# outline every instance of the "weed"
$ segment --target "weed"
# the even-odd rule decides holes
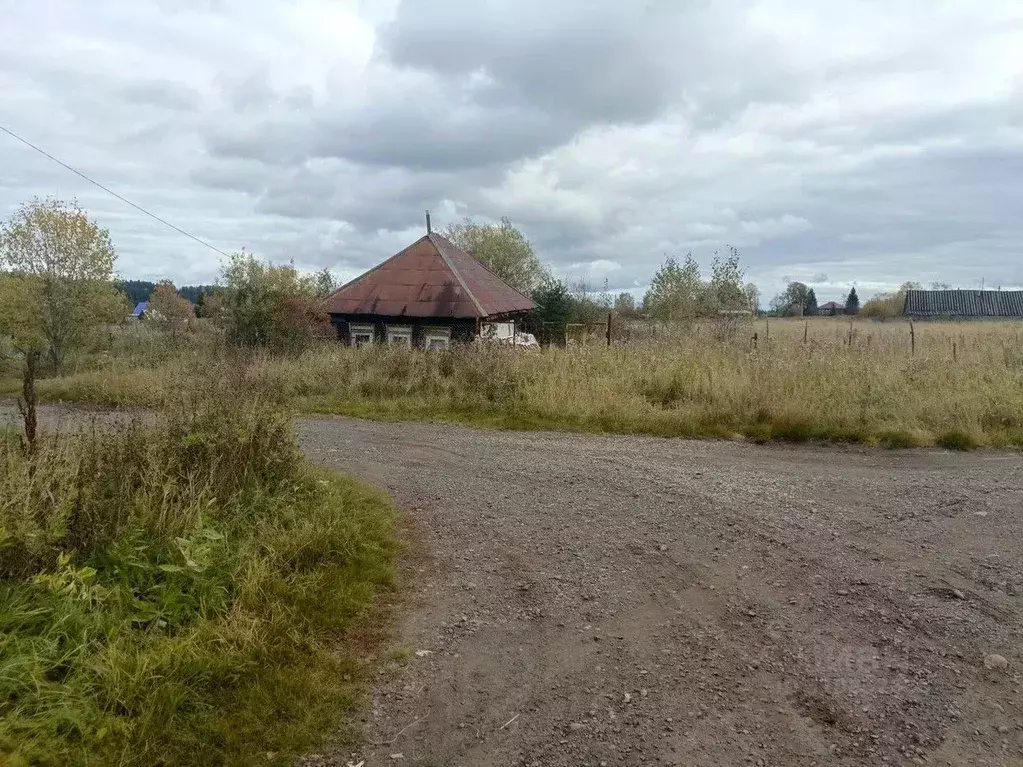
[[[364,653],[355,640],[377,593],[392,582],[393,514],[387,499],[349,480],[308,468],[300,460],[280,390],[249,370],[239,368],[167,389],[174,395],[155,417],[61,435],[43,434],[36,449],[26,454],[15,440],[0,439],[0,741],[0,761],[44,765],[253,764],[271,751],[284,755],[312,746],[358,698]]]
[[[458,421],[487,427],[633,433],[693,437],[746,437],[753,440],[833,440],[895,446],[970,443],[946,438],[952,432],[969,434],[976,445],[1007,446],[1023,442],[1023,366],[1016,325],[1009,323],[917,323],[913,355],[906,323],[880,323],[821,318],[808,322],[770,319],[770,334],[763,320],[726,334],[702,325],[630,327],[628,346],[583,345],[528,351],[492,346],[456,348],[442,353],[380,347],[350,350],[332,343],[312,349],[297,357],[261,357],[257,366],[291,396],[299,410],[386,419]],[[39,381],[41,398],[124,405],[158,406],[174,396],[174,379],[225,352],[206,346],[180,349],[178,357],[162,355],[154,365],[134,367],[120,359],[68,378]],[[755,332],[761,341],[753,349],[747,341]]]

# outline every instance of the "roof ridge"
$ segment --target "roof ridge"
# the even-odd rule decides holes
[[[425,236],[435,248],[442,259],[473,303],[476,307],[480,314],[481,318],[488,316],[488,312],[483,307],[465,281],[460,272],[445,252],[443,247],[434,240],[434,237],[440,237],[457,249],[457,247],[446,238],[431,232]]]
[[[454,248],[471,259],[473,263],[481,267],[499,280],[507,287],[523,298],[532,302],[534,301],[530,296],[517,289],[509,283],[500,275],[488,267],[485,263],[478,259],[468,252],[463,250],[453,243],[447,238],[442,235],[438,235],[443,239],[450,244]]]

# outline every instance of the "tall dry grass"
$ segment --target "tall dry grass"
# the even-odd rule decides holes
[[[807,320],[765,320],[669,326],[638,324],[620,329],[611,348],[599,342],[536,351],[480,346],[430,353],[387,348],[349,349],[331,343],[291,358],[262,358],[256,364],[293,396],[300,410],[379,418],[440,419],[511,428],[547,428],[679,436],[793,440],[826,439],[896,446],[945,445],[958,447],[1023,445],[1023,325],[1011,323],[914,323],[898,323],[813,317]],[[159,403],[174,391],[174,378],[210,362],[209,352],[189,351],[157,367],[99,370],[40,383],[40,394],[47,399],[126,405]]]
[[[409,353],[391,349],[352,350],[330,347],[293,359],[266,362],[305,410],[377,417],[451,419],[516,428],[558,428],[677,436],[804,440],[827,439],[902,446],[939,444],[958,447],[1023,445],[1023,352],[1017,324],[914,324],[915,353],[911,353],[909,323],[871,323],[816,319],[662,328],[650,340],[609,347],[597,345],[529,351],[500,348],[464,349],[441,353]]]
[[[338,645],[390,578],[392,508],[384,498],[352,482],[303,466],[281,391],[252,370],[226,366],[219,371],[194,373],[191,382],[168,376],[168,395],[157,412],[122,423],[97,422],[73,432],[45,434],[28,452],[5,432],[0,432],[0,764],[46,765],[267,764],[266,752],[293,753],[316,744],[355,700],[364,647]]]

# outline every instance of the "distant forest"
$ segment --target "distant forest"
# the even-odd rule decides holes
[[[135,280],[123,280],[116,283],[117,287],[128,296],[133,305],[149,300],[157,284],[151,281]],[[191,285],[181,287],[177,289],[178,294],[194,304],[198,304],[200,295],[206,294],[211,295],[223,291],[223,287],[215,285]]]

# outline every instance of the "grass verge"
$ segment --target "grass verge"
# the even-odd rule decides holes
[[[627,346],[586,346],[528,352],[504,348],[462,348],[428,353],[389,348],[347,349],[331,344],[291,358],[263,358],[256,363],[288,393],[298,411],[391,420],[431,420],[515,430],[543,429],[600,433],[643,434],[666,437],[745,439],[757,442],[835,441],[892,447],[942,446],[952,448],[1023,447],[1023,353],[1016,324],[933,324],[915,327],[915,353],[909,353],[904,324],[773,321],[755,345],[747,335],[753,328],[697,326],[662,340],[637,342]],[[125,368],[115,359],[105,368],[42,381],[38,391],[45,400],[125,406],[156,406],[172,396],[183,373],[207,362],[185,355],[178,363],[163,361],[157,367]]]
[[[202,383],[162,411],[155,424],[93,425],[74,435],[44,437],[28,455],[12,440],[0,440],[0,762],[15,765],[240,765],[283,763],[337,729],[345,712],[359,700],[367,647],[379,614],[379,595],[391,588],[395,513],[387,497],[352,480],[309,467],[301,461],[281,398],[246,374]]]

